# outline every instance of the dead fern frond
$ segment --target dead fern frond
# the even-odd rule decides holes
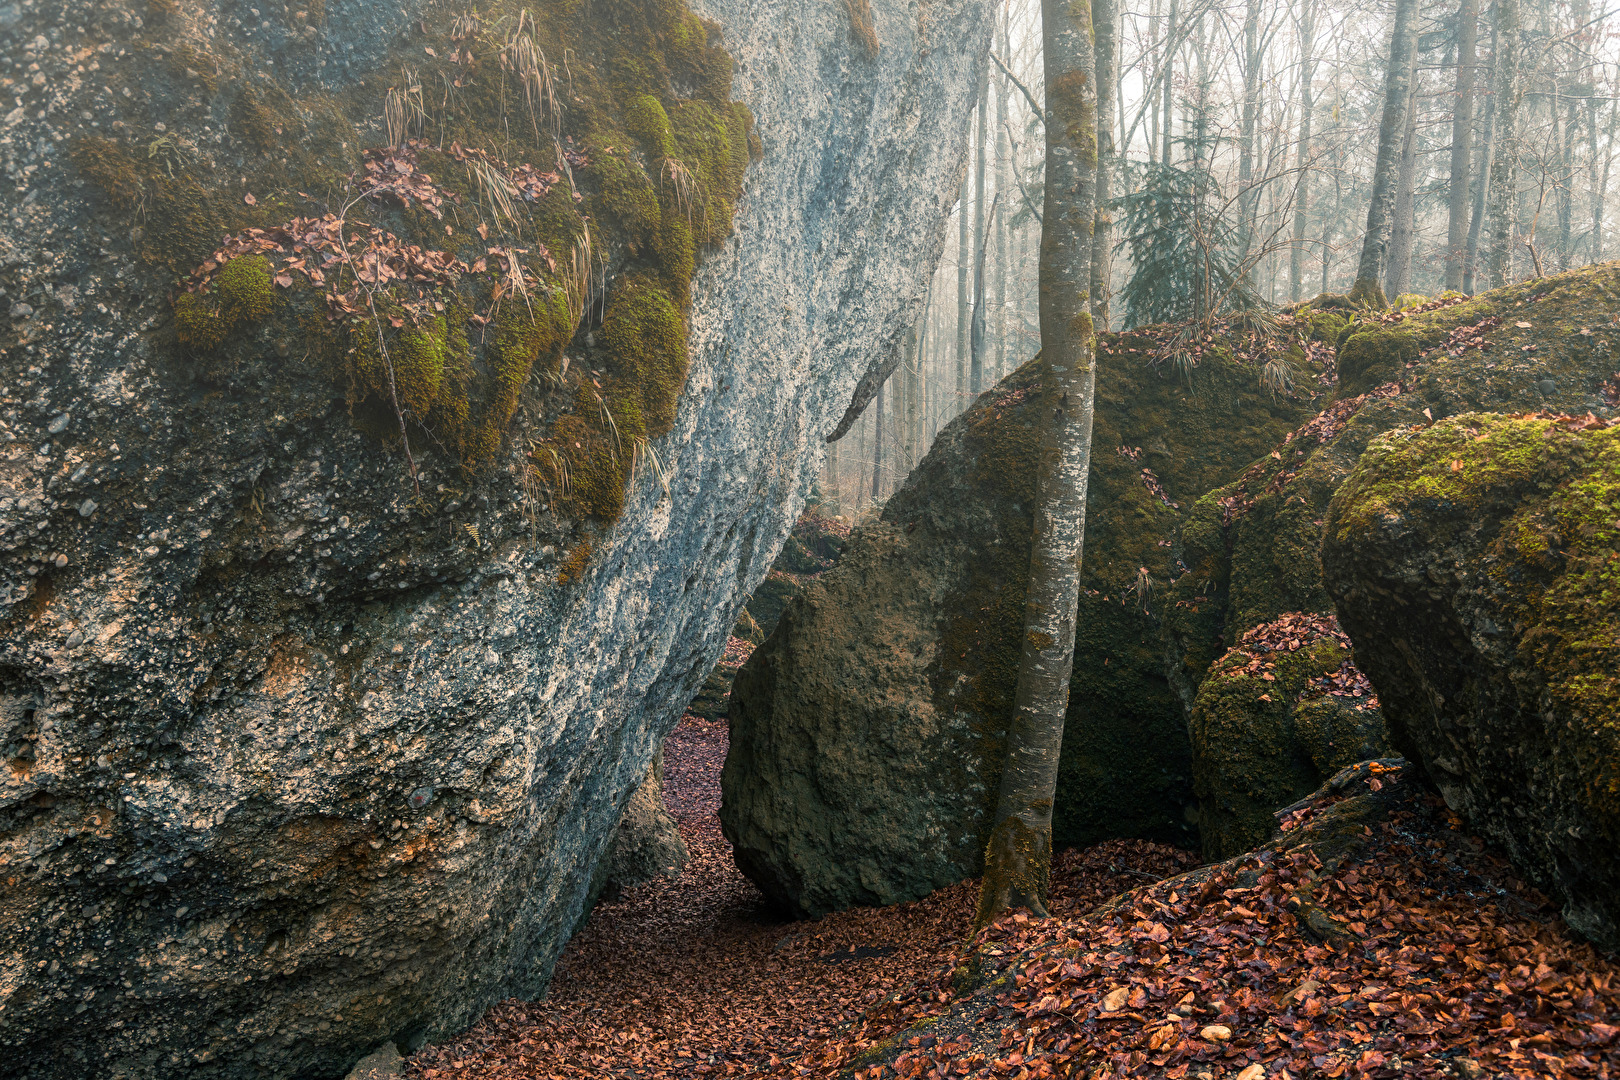
[[[582,232],[576,237],[570,255],[569,267],[564,283],[572,323],[577,326],[594,304],[595,297],[599,295],[592,270],[599,267],[602,278],[602,289],[605,290],[605,268],[596,249],[588,221],[584,222]]]
[[[562,104],[553,80],[551,69],[542,50],[538,47],[527,28],[532,26],[532,19],[525,9],[519,16],[517,26],[499,55],[502,66],[515,74],[522,88],[537,141],[543,125],[554,142],[561,137]]]
[[[1273,398],[1288,395],[1292,389],[1292,374],[1287,366],[1285,353],[1276,352],[1268,357],[1260,369],[1259,381],[1262,388],[1270,392]]]

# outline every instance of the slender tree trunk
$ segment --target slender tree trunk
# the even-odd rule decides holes
[[[1559,270],[1568,270],[1572,266],[1574,240],[1573,235],[1573,189],[1575,180],[1574,157],[1574,135],[1579,126],[1578,101],[1572,96],[1567,99],[1560,166],[1561,179],[1556,188],[1558,226],[1557,253]]]
[[[1593,262],[1603,262],[1604,246],[1603,235],[1604,197],[1611,174],[1617,124],[1620,124],[1620,100],[1616,100],[1611,107],[1611,116],[1607,132],[1607,142],[1601,176],[1593,191],[1593,245]],[[1593,155],[1595,160],[1597,149],[1596,132],[1596,104],[1593,108]]]
[[[1296,168],[1299,173],[1296,193],[1290,262],[1290,299],[1296,301],[1303,299],[1304,281],[1305,243],[1312,174],[1310,159],[1314,100],[1314,24],[1316,0],[1304,0],[1300,26],[1301,78],[1301,114],[1296,153]]]
[[[957,299],[955,401],[951,409],[952,417],[959,410],[966,394],[970,323],[970,263],[972,250],[970,233],[969,184],[970,178],[964,173],[959,206],[959,217],[957,263]]]
[[[1457,30],[1458,50],[1450,164],[1450,185],[1448,195],[1448,229],[1445,271],[1445,289],[1455,291],[1462,290],[1467,246],[1469,190],[1469,168],[1471,164],[1478,22],[1478,0],[1461,0]]]
[[[1094,331],[1087,304],[1095,210],[1097,104],[1096,73],[1089,5],[1071,0],[1042,0],[1047,158],[1045,215],[1040,258],[1040,317],[1046,393],[1022,653],[995,814],[986,851],[986,864],[976,925],[981,927],[1006,910],[1023,907],[1043,917],[1051,863],[1051,822],[1073,657],[1095,388]]]
[[[1159,109],[1157,101],[1158,88],[1160,84],[1161,73],[1167,58],[1167,50],[1163,47],[1152,49],[1150,57],[1152,78],[1144,87],[1144,98],[1153,101],[1153,107],[1148,109],[1148,158],[1150,163],[1157,163],[1159,148]],[[1156,30],[1159,24],[1159,0],[1151,0],[1148,25]]]
[[[843,504],[839,472],[839,441],[828,444],[827,458],[825,467],[827,486],[832,498],[838,505],[841,513]]]
[[[882,496],[881,479],[883,465],[884,439],[884,396],[885,384],[879,386],[876,397],[874,419],[875,426],[874,449],[872,468],[871,498],[875,502]]]
[[[1495,135],[1495,101],[1493,93],[1486,101],[1484,127],[1474,179],[1470,222],[1465,255],[1463,292],[1473,296],[1478,281],[1479,251],[1494,161]],[[1487,80],[1494,88],[1496,64],[1500,55],[1496,45],[1495,24],[1492,20],[1491,63]]]
[[[983,310],[984,294],[983,266],[985,249],[988,239],[988,220],[986,210],[987,154],[990,136],[989,91],[988,65],[981,74],[976,112],[977,122],[977,136],[975,152],[974,215],[973,225],[975,268],[970,347],[971,364],[969,397],[962,402],[964,408],[983,390],[984,332]]]
[[[1491,241],[1487,262],[1487,281],[1492,288],[1508,284],[1516,217],[1515,180],[1515,160],[1517,149],[1517,118],[1519,15],[1518,0],[1496,0],[1495,38],[1497,55],[1493,62],[1494,160],[1491,167],[1489,202]]]
[[[1239,201],[1238,256],[1240,266],[1247,261],[1252,243],[1256,205],[1254,185],[1254,167],[1260,107],[1259,93],[1260,85],[1261,52],[1259,40],[1260,0],[1246,0],[1244,28],[1243,69],[1243,95],[1239,151],[1238,178]]]
[[[1400,145],[1406,129],[1407,113],[1411,105],[1411,80],[1417,0],[1396,0],[1373,184],[1361,254],[1350,298],[1357,303],[1378,307],[1388,306],[1380,285],[1386,265]]]
[[[1008,216],[1004,211],[995,221],[996,249],[995,335],[994,381],[998,382],[1005,372],[1007,348],[1006,335],[1007,325]],[[1004,192],[1012,203],[1011,156],[1009,102],[1011,85],[1003,76],[997,83],[997,102],[995,191],[999,197]],[[1004,11],[1000,26],[1002,56],[1010,58],[1009,24],[1011,11]]]
[[[1110,324],[1109,302],[1111,269],[1112,219],[1109,203],[1111,192],[1111,175],[1115,154],[1113,123],[1114,99],[1118,92],[1116,9],[1114,0],[1092,0],[1092,11],[1095,30],[1095,56],[1098,102],[1096,193],[1096,215],[1089,286],[1092,317],[1099,332],[1107,330]]]
[[[971,331],[971,393],[975,398],[983,389],[983,366],[987,349],[986,334],[987,314],[985,310],[986,268],[985,264],[988,245],[988,229],[983,229],[975,259],[974,278],[974,298]],[[989,211],[993,220],[999,201],[999,193],[993,201]]]
[[[1394,202],[1391,238],[1385,282],[1386,297],[1392,302],[1400,295],[1409,290],[1415,222],[1415,191],[1417,175],[1416,116],[1417,112],[1415,100],[1412,108],[1408,108],[1407,121],[1398,173],[1396,195]]]
[[[1162,91],[1163,95],[1163,118],[1161,128],[1162,148],[1160,161],[1167,166],[1173,163],[1173,76],[1175,55],[1179,42],[1179,20],[1180,0],[1170,0],[1167,29],[1163,55]]]

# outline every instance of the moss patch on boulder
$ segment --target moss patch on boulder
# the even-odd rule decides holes
[[[681,2],[621,4],[609,20],[565,0],[501,5],[459,18],[427,19],[400,49],[411,73],[402,80],[377,76],[339,98],[245,69],[206,41],[186,42],[181,72],[211,78],[226,100],[229,129],[250,161],[230,164],[166,137],[140,146],[94,136],[79,140],[71,156],[80,173],[119,206],[143,208],[142,255],[193,277],[175,297],[173,335],[199,379],[223,385],[262,371],[279,378],[330,377],[345,394],[360,431],[398,445],[401,425],[416,454],[444,453],[471,479],[495,459],[523,400],[540,422],[527,440],[535,481],[569,517],[611,519],[620,512],[638,444],[669,431],[686,374],[686,318],[691,281],[703,249],[728,236],[744,173],[759,147],[748,108],[730,99],[732,65],[716,25],[696,18]],[[297,371],[266,363],[267,342],[305,341],[307,362]],[[311,261],[295,242],[314,225],[328,236],[322,256]],[[387,113],[389,146],[376,147],[375,116]],[[455,86],[435,105],[421,85]]]
[[[1328,583],[1366,668],[1380,690],[1396,746],[1422,765],[1452,807],[1561,899],[1568,924],[1610,949],[1620,943],[1620,657],[1620,428],[1594,417],[1461,415],[1427,428],[1396,429],[1374,442],[1332,502],[1322,554]]]

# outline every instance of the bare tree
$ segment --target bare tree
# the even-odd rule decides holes
[[[1115,151],[1112,116],[1119,83],[1115,0],[1092,0],[1098,94],[1097,129],[1096,221],[1092,244],[1092,257],[1089,289],[1092,315],[1098,330],[1108,330],[1110,323],[1109,300],[1111,268],[1112,220],[1109,204],[1111,196],[1111,173]]]
[[[1094,327],[1087,305],[1095,211],[1097,159],[1097,83],[1090,4],[1069,0],[1042,0],[1046,149],[1045,219],[1040,252],[1040,326],[1047,382],[1022,656],[976,922],[981,927],[1004,911],[1021,907],[1043,917],[1050,875],[1052,814],[1073,657],[1095,388]]]
[[[1450,185],[1448,195],[1448,225],[1445,273],[1445,287],[1450,290],[1462,290],[1468,226],[1469,174],[1472,145],[1478,21],[1478,0],[1461,0],[1458,14],[1456,84],[1453,108],[1452,143],[1450,157]]]
[[[1414,47],[1414,25],[1418,0],[1396,0],[1374,177],[1360,259],[1350,298],[1357,303],[1380,307],[1388,306],[1381,285],[1387,258],[1400,146],[1406,127],[1407,112],[1411,104],[1411,75]]]
[[[1496,0],[1495,29],[1496,55],[1493,61],[1492,96],[1495,150],[1489,178],[1489,217],[1491,225],[1491,241],[1487,263],[1487,281],[1492,288],[1507,284],[1510,267],[1512,238],[1515,232],[1515,170],[1517,146],[1518,45],[1520,20],[1517,0]]]
[[[1316,0],[1303,0],[1299,33],[1301,64],[1300,87],[1301,114],[1296,147],[1295,166],[1299,173],[1295,200],[1292,245],[1290,256],[1290,299],[1297,301],[1303,298],[1303,286],[1307,213],[1310,201],[1312,167],[1310,162],[1314,100],[1315,57],[1313,52]]]

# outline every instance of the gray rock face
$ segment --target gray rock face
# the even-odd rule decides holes
[[[964,165],[967,121],[990,11],[972,0],[873,4],[882,51],[872,59],[850,41],[841,6],[797,0],[703,0],[737,62],[734,94],[755,112],[765,155],[749,172],[732,239],[702,259],[689,318],[691,365],[674,429],[654,447],[669,473],[669,496],[642,477],[615,526],[597,534],[586,570],[558,585],[559,562],[583,534],[535,506],[522,485],[522,439],[540,432],[521,408],[504,458],[470,490],[428,454],[422,484],[445,500],[423,514],[394,454],[359,435],[325,384],[247,372],[223,394],[196,386],[162,342],[174,272],[135,261],[126,221],[110,220],[66,160],[75,139],[117,125],[229,157],[234,140],[211,101],[154,98],[145,57],[184,68],[180,29],[145,26],[163,5],[63,4],[0,7],[0,48],[38,69],[21,105],[0,118],[0,152],[15,189],[0,234],[0,281],[10,313],[0,371],[0,725],[0,1049],[13,1076],[337,1077],[385,1039],[406,1046],[456,1030],[495,1000],[542,991],[627,801],[793,521],[854,384],[917,308]],[[349,94],[425,7],[330,0],[325,27],[260,19],[234,4],[186,12],[185,34],[222,35],[248,62]]]

